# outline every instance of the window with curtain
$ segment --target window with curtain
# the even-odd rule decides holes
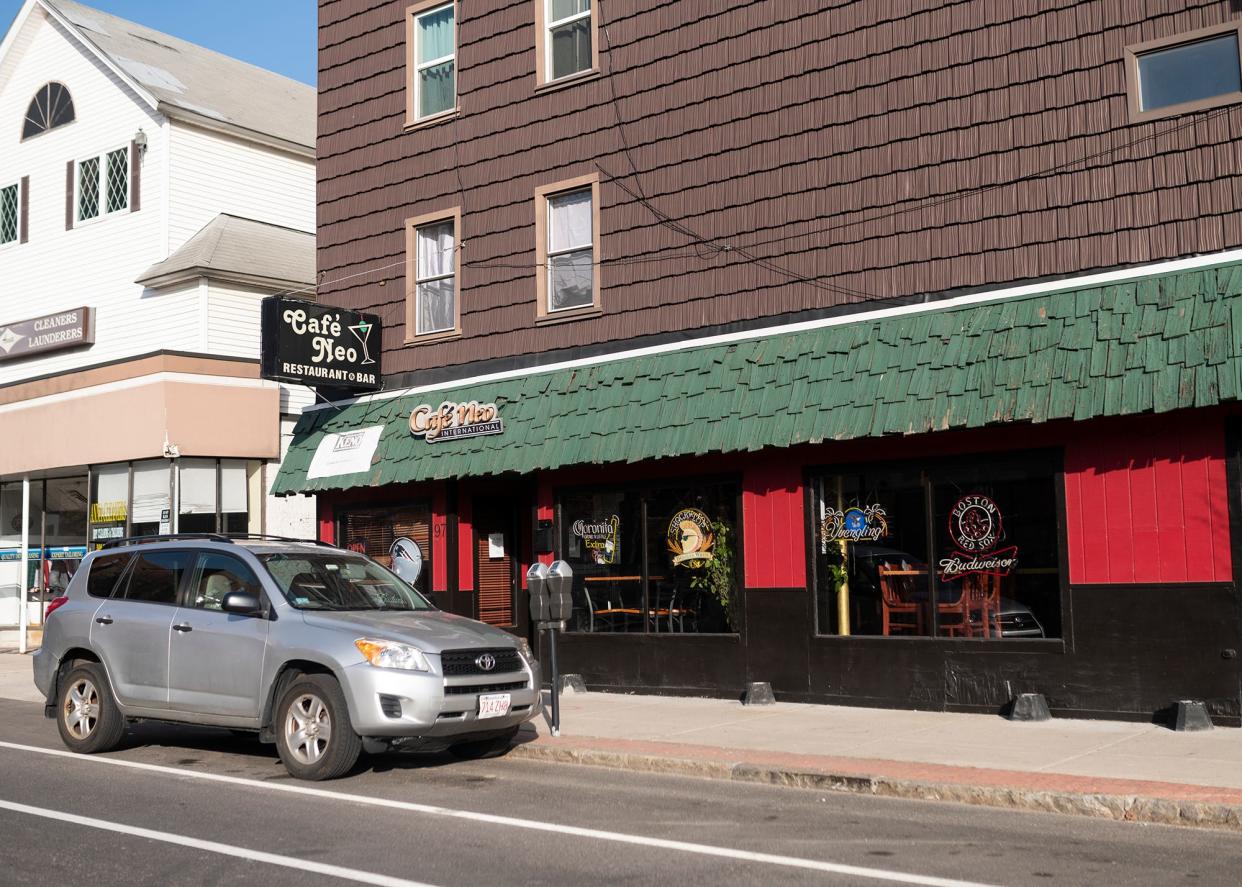
[[[416,227],[415,331],[418,336],[455,330],[457,325],[455,223],[453,218]]]
[[[453,4],[449,3],[426,11],[414,13],[413,38],[414,71],[413,75],[415,98],[413,105],[415,118],[420,120],[450,111],[456,107],[455,52],[455,13]]]
[[[586,188],[547,197],[547,238],[548,312],[591,306],[594,302],[594,265],[593,188]]]
[[[216,531],[217,492],[216,473],[216,463],[214,459],[186,459],[178,460],[179,486],[178,533],[208,533]]]
[[[593,67],[593,33],[590,0],[537,0],[545,4],[544,11],[546,30],[545,36],[546,68],[548,80],[555,80],[588,70]]]
[[[249,530],[248,513],[248,476],[246,462],[238,460],[220,460],[220,488],[221,492],[220,521],[220,531],[226,533],[246,534]]]
[[[161,522],[166,524],[166,532],[171,530],[170,522],[161,521],[166,511],[171,516],[171,497],[170,476],[171,466],[168,460],[161,459],[134,463],[133,468],[132,509],[130,536],[155,535],[161,533]]]
[[[129,466],[125,464],[103,466],[92,469],[89,518],[90,523],[89,542],[93,545],[100,545],[110,540],[124,538],[126,531],[129,494]]]

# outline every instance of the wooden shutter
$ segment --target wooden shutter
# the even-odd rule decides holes
[[[71,230],[74,225],[74,185],[75,161],[68,161],[66,169],[65,221],[65,230]]]
[[[513,595],[512,564],[510,553],[511,540],[506,537],[505,557],[494,559],[489,557],[489,542],[488,533],[480,530],[476,543],[477,558],[476,581],[478,600],[478,619],[489,624],[498,625],[510,625],[514,624],[512,600]]]
[[[140,211],[141,175],[140,151],[137,142],[131,140],[130,147],[130,175],[129,179],[130,189],[130,212]]]
[[[19,226],[19,243],[28,243],[29,176],[22,176],[20,183]]]

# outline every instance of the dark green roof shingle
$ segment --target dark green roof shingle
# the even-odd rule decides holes
[[[909,434],[1003,423],[1079,419],[1207,406],[1237,398],[1242,381],[1242,263],[1149,277],[1129,282],[844,322],[818,328],[602,362],[593,366],[565,369],[307,412],[300,420],[274,489],[283,493],[550,469],[576,464],[605,464],[895,434]],[[506,426],[504,434],[428,444],[408,433],[408,418],[415,405],[446,400],[496,402]],[[385,424],[371,471],[307,481],[307,468],[324,434]]]

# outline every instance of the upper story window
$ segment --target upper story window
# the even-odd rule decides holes
[[[454,335],[460,332],[459,283],[460,251],[456,248],[460,221],[460,209],[454,209],[413,219],[407,221],[407,269],[406,342],[412,341],[417,337]]]
[[[129,148],[120,148],[101,155],[78,161],[76,173],[76,218],[78,222],[86,221],[127,209],[129,205]]]
[[[550,82],[595,69],[596,55],[595,23],[590,0],[536,0],[541,44],[539,71],[539,82]]]
[[[1130,47],[1126,50],[1132,117],[1141,118],[1173,115],[1242,101],[1242,57],[1239,52],[1239,25],[1231,25],[1207,29]]]
[[[26,139],[46,131],[72,122],[75,118],[74,105],[69,91],[62,83],[50,82],[40,88],[28,106],[22,130],[22,139]]]
[[[20,222],[20,213],[19,186],[17,182],[0,188],[0,246],[16,242],[19,236]]]
[[[455,3],[432,0],[409,8],[407,15],[408,28],[407,37],[408,66],[410,79],[407,108],[407,123],[413,123],[456,110],[455,54],[456,50]]]
[[[598,177],[593,175],[548,186],[537,191],[536,200],[539,277],[539,315],[544,316],[574,309],[599,308],[598,251]]]

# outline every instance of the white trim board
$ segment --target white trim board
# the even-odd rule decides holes
[[[623,360],[826,328],[882,318],[917,314],[988,302],[1090,287],[1242,261],[1242,248],[1230,251],[1070,278],[1024,285],[912,305],[907,305],[698,338],[520,369],[504,371],[344,399],[336,402],[310,405],[303,412],[311,412],[330,407],[375,402],[449,388],[457,388],[609,363]]]

